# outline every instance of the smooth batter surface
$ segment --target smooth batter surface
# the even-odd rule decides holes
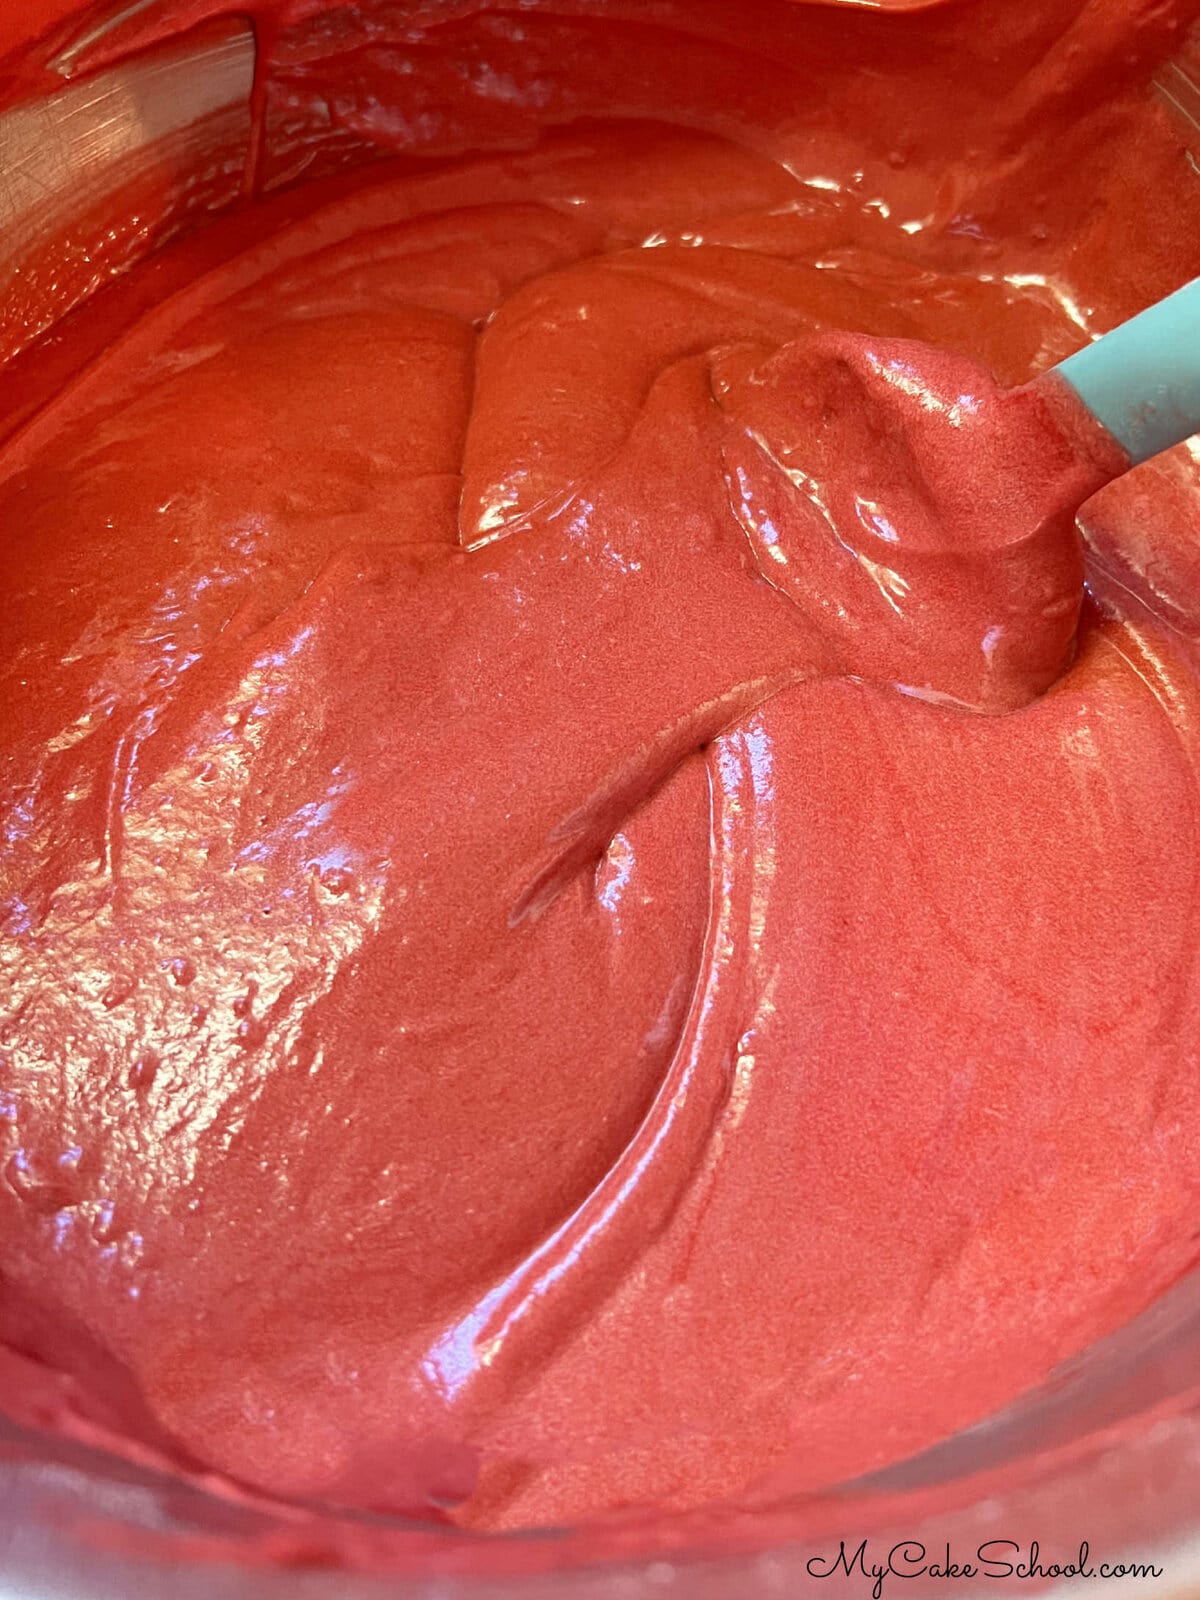
[[[1043,1],[1000,23],[965,2],[894,20],[776,4],[633,7],[403,8],[274,34],[256,181],[267,190],[370,142],[409,158],[175,249],[171,297],[156,305],[135,273],[60,334],[106,350],[51,396],[34,349],[14,363],[13,414],[35,407],[0,454],[0,679],[6,992],[0,1062],[0,1319],[7,1407],[283,1496],[506,1527],[725,1498],[768,1504],[896,1460],[991,1412],[1140,1308],[1193,1261],[1200,1164],[1196,456],[1180,450],[1090,501],[1087,578],[1074,512],[1124,464],[1051,385],[1014,390],[1095,331],[1200,270],[1200,186],[1145,82],[1195,8]],[[1141,260],[1114,262],[1114,237],[1141,218]]]

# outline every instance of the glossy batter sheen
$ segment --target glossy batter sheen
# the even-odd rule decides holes
[[[382,7],[373,24],[294,5],[268,27],[254,182],[266,193],[323,170],[311,200],[270,199],[115,285],[12,367],[13,430],[0,456],[4,1026],[0,1041],[0,1396],[9,1411],[285,1497],[507,1527],[724,1499],[766,1505],[894,1461],[993,1411],[1136,1312],[1195,1260],[1200,1131],[1197,453],[1180,450],[1089,500],[1087,565],[1074,514],[1125,462],[1042,370],[1094,333],[1200,270],[1200,185],[1147,82],[1196,7],[1053,0],[1008,9],[963,1],[900,17],[763,2],[643,6]],[[405,158],[338,181],[337,162],[370,147]]]

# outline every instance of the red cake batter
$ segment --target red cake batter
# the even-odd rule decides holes
[[[1198,8],[1139,0],[960,1],[895,17],[794,4],[569,2],[521,7],[388,5],[325,18],[311,3],[262,14],[254,204],[114,285],[12,365],[0,470],[3,1029],[0,1039],[0,1327],[8,1409],[285,1497],[507,1527],[724,1499],[763,1505],[882,1466],[985,1416],[1139,1310],[1195,1260],[1200,1160],[1200,573],[1196,454],[1184,448],[1102,492],[1123,457],[1052,381],[1019,388],[1093,334],[1200,271],[1200,184],[1148,82]],[[341,181],[337,166],[370,150],[393,158]],[[144,44],[156,23],[133,17],[119,48]]]

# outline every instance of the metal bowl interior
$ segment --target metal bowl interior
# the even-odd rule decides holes
[[[752,1519],[716,1515],[621,1529],[552,1530],[490,1540],[304,1508],[230,1499],[94,1448],[0,1423],[0,1598],[118,1600],[140,1588],[189,1600],[394,1596],[564,1596],[761,1596],[840,1592],[816,1580],[810,1566],[867,1537],[883,1552],[902,1538],[963,1550],[999,1538],[1069,1554],[1084,1539],[1107,1554],[1153,1561],[1165,1572],[1156,1595],[1200,1592],[1200,1271],[1185,1279],[1138,1320],[1077,1358],[1003,1414],[885,1472]],[[237,202],[248,157],[255,45],[248,25],[222,21],[93,74],[74,75],[77,52],[59,57],[62,88],[0,114],[0,359],[15,358],[116,274]],[[1200,91],[1184,63],[1165,74],[1158,89],[1181,113],[1181,139],[1196,139]],[[945,1591],[945,1583],[909,1582],[908,1594]]]

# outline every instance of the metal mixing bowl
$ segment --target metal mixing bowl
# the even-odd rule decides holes
[[[987,1538],[1039,1543],[1061,1560],[1084,1539],[1099,1556],[1150,1561],[1163,1570],[1161,1580],[1104,1583],[1104,1594],[1200,1595],[1200,1271],[1179,1284],[1136,1322],[1078,1358],[1006,1412],[907,1462],[759,1519],[689,1520],[619,1532],[554,1530],[490,1539],[252,1502],[240,1503],[90,1448],[0,1422],[0,1600],[122,1600],[134,1593],[213,1600],[397,1597],[665,1597],[696,1600],[870,1593],[870,1581],[817,1577],[845,1539],[851,1552],[868,1535],[877,1555],[904,1538],[965,1553]],[[62,87],[0,112],[0,352],[28,346],[122,269],[237,201],[249,136],[255,38],[247,25],[226,20],[95,73],[78,69],[104,35],[96,26],[63,47],[55,63]],[[1181,144],[1200,95],[1184,67],[1163,76],[1158,87],[1181,111]],[[967,1586],[933,1579],[888,1582],[906,1595],[963,1593]],[[118,21],[152,10],[157,0],[115,6]],[[350,1545],[364,1570],[344,1571],[332,1554]]]

